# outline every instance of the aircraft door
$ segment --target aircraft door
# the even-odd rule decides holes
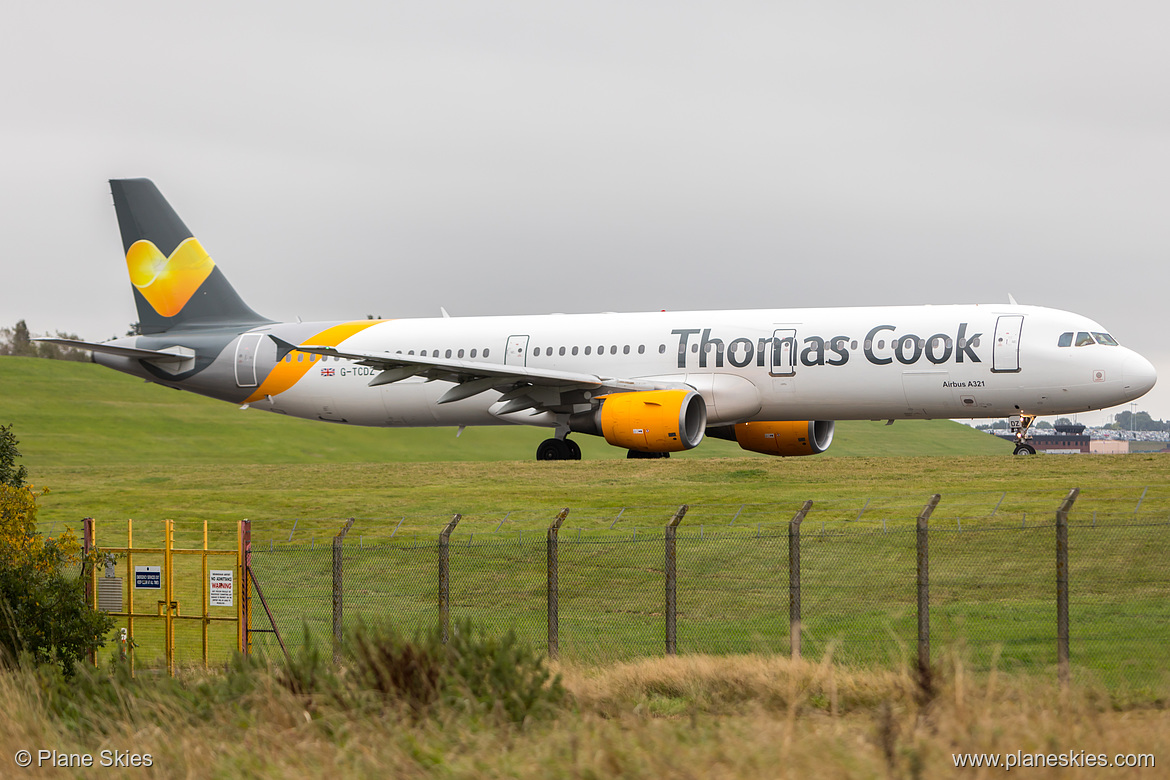
[[[775,377],[793,377],[795,373],[797,345],[795,329],[776,329],[771,344],[771,357],[770,374]]]
[[[529,336],[525,335],[514,335],[509,337],[505,353],[505,358],[504,362],[506,365],[525,366],[526,364],[527,351]]]
[[[993,350],[993,358],[992,371],[999,373],[1019,372],[1021,369],[1019,357],[1020,339],[1024,315],[1001,315],[997,320]]]
[[[235,374],[237,385],[241,387],[255,387],[258,383],[256,375],[256,355],[264,334],[254,333],[241,335],[237,344],[235,364]]]

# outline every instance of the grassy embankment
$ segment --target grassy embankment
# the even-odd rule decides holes
[[[191,679],[180,697],[160,687],[111,688],[118,715],[83,704],[63,717],[29,675],[0,676],[7,717],[0,719],[0,752],[7,762],[21,748],[94,753],[106,747],[153,753],[153,776],[384,776],[388,766],[400,777],[663,777],[938,776],[951,771],[954,751],[1169,753],[1165,678],[1141,668],[1143,695],[1120,699],[1105,682],[1111,670],[1078,667],[1078,630],[1100,632],[1121,644],[1117,658],[1164,657],[1165,593],[1136,592],[1124,582],[1161,571],[1165,542],[1132,540],[1093,549],[1089,535],[1073,535],[1074,685],[1067,697],[1058,695],[1050,676],[1011,672],[1030,651],[1045,670],[1051,642],[1030,649],[1028,637],[1050,632],[1050,602],[1051,539],[1048,532],[952,536],[953,550],[940,541],[934,566],[937,693],[924,702],[904,665],[913,570],[881,556],[905,551],[812,540],[817,525],[859,531],[908,526],[930,492],[944,494],[934,525],[998,528],[1047,521],[1069,486],[1084,489],[1075,521],[1113,526],[1139,507],[1141,520],[1167,517],[1166,460],[1156,457],[1004,458],[1005,444],[947,423],[841,424],[833,456],[783,461],[747,455],[721,442],[707,442],[696,455],[650,464],[600,459],[622,453],[585,440],[587,463],[527,463],[541,433],[522,429],[453,432],[359,430],[287,420],[137,383],[97,367],[0,358],[0,417],[15,424],[33,478],[54,490],[41,501],[46,528],[98,516],[100,540],[116,545],[125,517],[137,517],[139,542],[158,543],[157,519],[175,517],[182,545],[194,546],[202,519],[212,520],[213,544],[230,542],[236,519],[255,518],[258,540],[287,540],[324,542],[348,515],[361,518],[353,533],[362,547],[386,540],[401,516],[397,539],[410,532],[433,540],[448,513],[467,512],[460,541],[499,529],[498,541],[517,536],[520,591],[539,590],[539,546],[519,545],[519,531],[541,531],[557,507],[574,506],[567,528],[595,534],[640,530],[657,536],[644,555],[660,554],[660,527],[678,502],[694,504],[686,526],[703,525],[706,545],[714,528],[781,527],[803,499],[817,502],[806,524],[806,663],[771,654],[620,661],[623,651],[568,660],[559,668],[572,698],[554,717],[522,727],[448,711],[418,722],[393,705],[372,713],[348,711],[320,696],[293,693],[273,678],[203,706],[216,684]],[[764,649],[784,651],[786,582],[727,585],[718,577],[731,570],[785,569],[779,550],[731,543],[697,559],[680,541],[680,646],[688,653],[738,621],[751,624]],[[562,627],[571,636],[598,629],[581,616],[607,612],[587,599],[618,593],[611,615],[631,614],[629,641],[660,643],[661,562],[628,553],[630,543],[591,579],[561,573],[585,600],[576,604],[562,590]],[[485,566],[466,568],[452,585],[487,623],[509,619],[498,605],[528,598],[504,593]],[[433,592],[433,559],[426,558],[387,586]],[[817,662],[833,655],[865,660],[849,639],[884,634],[869,656],[884,668]],[[304,592],[305,566],[277,565],[269,576],[286,577],[289,598]],[[990,646],[965,641],[983,618],[1010,630]],[[385,574],[347,564],[347,580],[363,583],[376,601]],[[1030,579],[1037,590],[1013,601],[995,586]],[[541,618],[524,607],[514,618],[524,632]],[[760,627],[760,598],[780,620]],[[810,597],[818,581],[840,600]],[[1099,614],[1076,613],[1078,592]],[[1031,770],[1030,777],[1063,777],[1058,770]],[[468,462],[479,458],[517,461],[506,464]],[[434,608],[420,592],[418,610]],[[862,597],[866,613],[849,614]],[[1101,591],[1077,590],[1093,580]]]
[[[0,674],[6,717],[0,720],[0,750],[7,774],[18,773],[10,762],[19,749],[53,748],[63,753],[93,753],[107,748],[150,754],[152,777],[271,777],[526,778],[816,778],[957,777],[953,754],[970,752],[1093,755],[1147,754],[1161,767],[1170,753],[1170,712],[1156,708],[1114,710],[1101,690],[1076,683],[1063,697],[1051,682],[1000,672],[972,677],[959,649],[941,656],[933,694],[924,696],[907,670],[873,671],[842,668],[830,662],[793,662],[779,656],[687,657],[642,660],[605,666],[559,666],[568,698],[542,715],[518,725],[497,711],[443,704],[421,717],[396,700],[360,692],[351,672],[330,688],[325,677],[294,691],[281,671],[187,679],[175,687],[160,680],[73,685],[71,694],[48,696],[29,674]],[[110,769],[70,770],[75,777],[141,776],[143,769]],[[1037,778],[1066,777],[1078,769],[1017,769]],[[1135,769],[1092,769],[1094,777],[1131,777]],[[971,777],[991,777],[987,770],[974,770]],[[1135,772],[1157,776],[1157,768]]]
[[[682,543],[680,645],[686,650],[786,649],[784,546],[712,541],[711,532],[757,527],[777,532],[805,498],[816,502],[805,532],[907,528],[931,492],[943,493],[935,527],[1013,527],[1047,521],[1069,487],[1083,488],[1074,520],[1109,524],[1141,507],[1141,518],[1170,517],[1164,459],[1159,456],[1012,458],[1005,443],[953,423],[842,423],[830,457],[779,460],[748,454],[717,440],[670,462],[627,462],[617,450],[585,437],[586,462],[538,463],[528,461],[542,431],[522,428],[470,429],[457,441],[450,430],[368,430],[290,420],[148,385],[92,365],[0,358],[0,393],[34,478],[54,491],[42,499],[42,520],[48,530],[86,515],[98,517],[100,544],[123,545],[126,517],[137,517],[136,544],[158,544],[161,517],[175,518],[180,546],[197,547],[202,519],[210,520],[213,547],[233,544],[236,520],[251,517],[258,547],[287,541],[322,546],[347,516],[359,517],[348,542],[361,548],[390,540],[430,546],[452,512],[464,514],[455,542],[517,539],[515,554],[507,544],[472,555],[457,551],[453,596],[465,614],[539,638],[542,634],[542,546],[539,535],[559,507],[574,507],[566,527],[562,583],[576,583],[579,601],[566,596],[561,625],[566,638],[591,637],[614,657],[661,650],[661,526],[679,503],[692,504],[683,532],[703,528],[704,544]],[[936,563],[936,581],[951,566],[949,597],[936,607],[937,636],[989,638],[1007,643],[1007,663],[1043,668],[1051,663],[1051,536],[998,533],[955,541],[951,564]],[[838,654],[887,664],[913,633],[913,560],[901,535],[878,545],[862,536],[846,544],[809,542],[805,552],[806,628],[812,652],[834,639],[850,638]],[[1095,642],[1144,623],[1165,626],[1164,597],[1125,591],[1126,576],[1148,576],[1165,557],[1137,538],[1090,553],[1074,537],[1074,596],[1089,596],[1073,627]],[[349,582],[363,583],[346,602],[352,607],[398,599],[396,611],[424,623],[434,618],[434,552],[396,553],[394,567],[369,553],[347,564]],[[294,622],[328,625],[328,560],[317,552],[307,557],[262,558],[269,595]],[[188,615],[199,598],[197,561],[180,559],[180,598]],[[613,535],[574,571],[573,532],[606,535]],[[1124,636],[1112,655],[1123,663],[1141,651]],[[515,459],[507,463],[457,460],[462,457]],[[979,666],[987,666],[992,644],[979,653]],[[738,640],[717,645],[734,628]],[[1148,685],[1153,668],[1138,675]],[[158,562],[141,554],[138,565]]]

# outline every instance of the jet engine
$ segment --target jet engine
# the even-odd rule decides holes
[[[819,454],[827,450],[832,441],[835,425],[835,421],[762,421],[707,428],[707,434],[713,437],[737,442],[745,450],[771,455],[786,456],[799,456]]]
[[[602,436],[612,445],[642,452],[674,452],[693,448],[702,441],[706,424],[706,406],[702,396],[692,390],[676,389],[618,393],[601,396],[602,403],[597,410],[573,415],[570,419],[570,430]]]

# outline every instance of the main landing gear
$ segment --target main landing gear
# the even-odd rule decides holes
[[[537,448],[536,459],[541,461],[552,460],[581,460],[581,451],[579,445],[566,437],[562,439],[552,438],[544,440]]]
[[[1029,415],[1021,414],[1020,416],[1011,418],[1010,422],[1010,426],[1016,436],[1017,443],[1013,452],[1014,455],[1035,455],[1036,451],[1035,447],[1026,443],[1029,428],[1036,419],[1036,415]]]
[[[581,450],[577,443],[567,437],[562,439],[552,438],[544,440],[537,448],[536,459],[541,461],[558,460],[581,460]],[[628,450],[627,459],[657,459],[670,457],[670,452],[645,452],[633,450]]]

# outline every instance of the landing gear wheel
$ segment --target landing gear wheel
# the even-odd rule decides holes
[[[572,459],[572,450],[568,441],[559,439],[551,438],[543,441],[538,447],[536,455],[536,459],[541,461],[554,460],[567,460]],[[578,455],[577,459],[579,459],[579,448],[577,449]]]
[[[628,450],[627,459],[649,459],[670,458],[670,452],[646,452],[634,450]]]
[[[563,440],[565,445],[567,445],[570,460],[581,460],[582,456],[581,450],[578,444],[574,441],[567,438]]]
[[[1018,418],[1012,417],[1012,430],[1016,437],[1017,441],[1013,454],[1018,456],[1021,455],[1033,455],[1037,453],[1035,447],[1026,443],[1029,429],[1036,419],[1036,415],[1021,413]]]

